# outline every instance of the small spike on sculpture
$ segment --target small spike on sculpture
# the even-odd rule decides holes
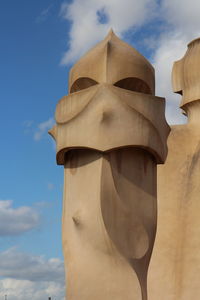
[[[109,42],[105,39],[92,49],[74,65],[70,73],[70,94],[62,98],[59,102],[56,109],[56,126],[53,130],[57,145],[57,163],[64,165],[65,177],[64,181],[63,214],[63,250],[67,275],[67,300],[73,300],[147,300],[147,271],[153,247],[156,229],[156,168],[158,163],[164,163],[167,153],[166,139],[169,133],[169,127],[165,120],[164,111],[165,99],[154,96],[154,70],[148,61],[134,49],[119,39],[110,30],[109,37]]]
[[[109,30],[107,37],[106,35],[106,39],[108,37],[116,36],[112,28]]]
[[[56,126],[53,126],[48,132],[53,138],[55,141],[56,137]]]

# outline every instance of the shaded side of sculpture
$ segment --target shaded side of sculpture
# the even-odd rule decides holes
[[[65,166],[63,209],[63,249],[67,274],[67,300],[125,300],[147,300],[147,272],[155,238],[157,215],[156,193],[157,169],[157,163],[164,163],[167,153],[166,140],[170,130],[164,117],[165,99],[154,96],[155,83],[154,78],[154,69],[146,59],[133,48],[117,38],[111,30],[106,38],[90,51],[71,69],[69,86],[70,94],[59,101],[56,111],[56,124],[50,132],[57,142],[57,163]]]

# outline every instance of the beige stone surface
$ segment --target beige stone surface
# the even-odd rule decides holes
[[[73,150],[65,164],[63,223],[63,245],[68,282],[67,287],[67,299],[74,300],[88,300],[92,299],[107,300],[114,298],[118,300],[146,299],[146,275],[153,245],[156,227],[156,164],[149,153],[143,150],[131,148],[113,151],[109,153],[102,153],[90,150]]]
[[[164,114],[165,106],[165,99],[154,96],[154,70],[148,61],[134,49],[122,41],[111,31],[107,37],[77,62],[70,72],[69,95],[62,98],[59,102],[56,109],[56,124],[49,133],[56,139],[57,149],[57,163],[64,165],[64,174],[63,217],[62,224],[63,250],[67,275],[67,300],[108,300],[112,299],[121,300],[147,300],[147,274],[155,237],[157,218],[157,163],[164,163],[167,153],[166,142],[170,129],[166,122]]]
[[[200,100],[199,88],[200,84],[199,70],[200,62],[200,40],[198,39],[189,44],[187,52],[183,59],[175,63],[173,70],[173,83],[175,92],[181,92],[183,96],[181,105],[188,117],[188,123],[184,125],[179,125],[173,126],[168,140],[168,156],[165,164],[158,167],[158,228],[155,245],[149,271],[149,276],[148,287],[150,300],[160,299],[165,300],[183,300],[200,299],[200,280],[199,278],[200,266],[200,202]]]

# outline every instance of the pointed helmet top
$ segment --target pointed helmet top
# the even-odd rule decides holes
[[[106,37],[94,47],[85,54],[72,68],[70,72],[69,87],[70,92],[74,92],[74,85],[79,84],[82,79],[92,82],[99,83],[106,83],[115,85],[116,83],[129,78],[135,78],[139,80],[148,86],[150,94],[154,94],[155,88],[155,81],[154,70],[152,66],[145,57],[141,55],[138,51],[117,37],[111,28]]]
[[[109,33],[108,31],[107,37],[112,37],[114,34],[115,36],[115,34],[112,28],[110,28]]]

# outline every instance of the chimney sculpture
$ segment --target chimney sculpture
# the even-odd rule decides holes
[[[62,230],[65,265],[67,273],[67,300],[73,300],[135,300],[147,300],[147,272],[155,237],[157,218],[157,201],[156,197],[157,181],[157,164],[164,162],[167,154],[166,140],[170,130],[165,120],[165,99],[154,96],[154,69],[146,59],[133,48],[121,40],[111,31],[105,39],[92,49],[74,65],[70,72],[69,89],[69,95],[62,98],[59,102],[56,109],[56,124],[49,133],[55,138],[57,145],[57,163],[64,166],[64,188]]]
[[[182,101],[180,107],[188,117],[188,123],[183,125],[178,125],[172,126],[168,142],[168,156],[165,165],[158,167],[158,230],[154,252],[149,272],[149,299],[176,300],[181,300],[200,299],[200,286],[199,282],[200,258],[200,151],[200,38],[189,43],[187,52],[182,59],[174,63],[172,74],[173,91],[182,95]]]

